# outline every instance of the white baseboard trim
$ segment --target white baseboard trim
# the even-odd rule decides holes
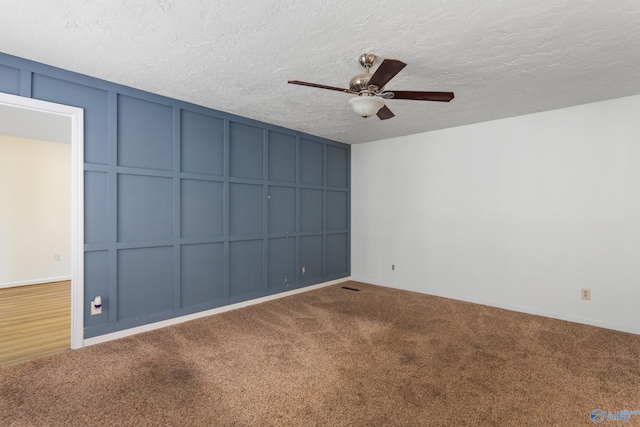
[[[537,308],[520,306],[502,303],[490,300],[485,300],[452,293],[442,293],[427,289],[423,291],[418,291],[397,286],[393,284],[386,284],[360,277],[356,277],[352,276],[351,280],[375,285],[431,295],[446,298],[508,310],[518,312],[546,317],[554,319],[604,328],[633,334],[640,335],[640,328],[628,325],[618,324],[591,319],[556,313],[538,309]]]
[[[137,334],[154,330],[217,314],[281,298],[349,281],[351,277],[347,277],[331,281],[292,290],[225,306],[174,318],[137,327],[136,327],[83,340],[83,346],[89,346],[106,342]]]
[[[71,276],[64,276],[62,277],[45,278],[39,279],[35,279],[23,281],[15,282],[4,283],[0,283],[0,289],[5,288],[15,287],[22,286],[47,283],[71,280]]]

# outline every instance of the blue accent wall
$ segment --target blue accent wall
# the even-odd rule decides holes
[[[84,108],[85,125],[85,251],[85,339],[99,335],[348,276],[350,272],[350,194],[350,146],[298,132],[209,109],[0,53],[0,92]],[[97,295],[103,296],[103,315],[89,315],[90,301]]]

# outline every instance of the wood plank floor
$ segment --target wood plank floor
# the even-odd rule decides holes
[[[39,357],[60,352],[69,349],[70,343],[70,281],[48,283],[0,289],[0,366],[6,366],[19,363]]]

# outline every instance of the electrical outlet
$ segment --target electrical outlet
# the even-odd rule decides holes
[[[102,306],[96,308],[95,303],[94,301],[91,301],[91,315],[97,315],[102,313]]]
[[[581,299],[586,300],[590,300],[591,298],[591,290],[587,288],[582,288],[581,291]]]
[[[61,261],[61,255],[60,253],[56,253],[54,256],[54,260],[57,261]]]
[[[391,269],[393,272],[395,269],[395,264],[392,264]]]
[[[91,302],[91,315],[97,315],[102,313],[102,300],[101,296],[97,296]]]
[[[306,268],[307,267],[303,266],[301,271],[303,275],[304,273],[305,275],[306,269]]]

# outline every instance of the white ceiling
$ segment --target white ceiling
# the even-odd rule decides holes
[[[381,0],[307,0],[220,0],[2,0],[0,19],[0,51],[197,104],[348,143],[357,143],[564,107],[640,93],[640,2],[636,0]],[[397,116],[389,120],[363,119],[349,109],[349,94],[286,84],[291,78],[346,88],[351,77],[361,71],[356,57],[365,52],[402,60],[409,65],[387,85],[387,89],[453,91],[456,98],[449,103],[391,100],[386,103]]]
[[[13,105],[8,105],[0,102],[0,135],[4,135],[30,139],[50,141],[71,144],[72,123],[69,116],[27,108],[18,107]]]

